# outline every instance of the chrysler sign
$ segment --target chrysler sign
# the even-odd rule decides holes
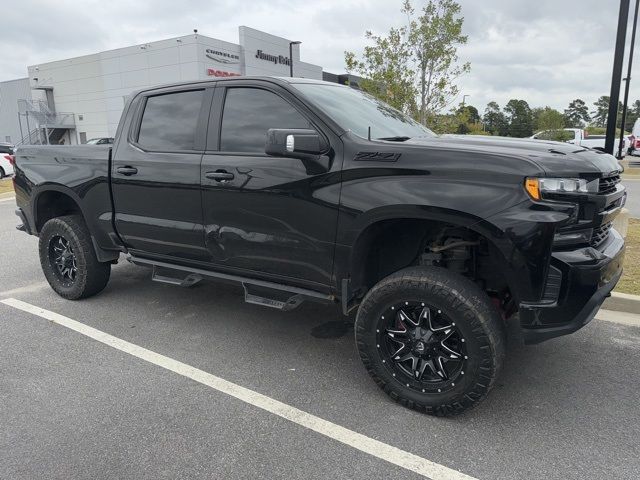
[[[235,64],[239,63],[240,57],[237,55],[217,50],[209,49],[205,50],[206,57],[219,63],[228,64]]]

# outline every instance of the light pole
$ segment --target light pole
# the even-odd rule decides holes
[[[290,77],[293,77],[293,45],[298,45],[302,43],[301,41],[290,41],[289,44],[289,51],[290,71]]]
[[[628,63],[628,70],[627,77],[624,79],[625,83],[625,87],[621,126],[620,139],[618,153],[618,158],[622,158],[622,154],[626,119],[627,115],[627,108],[630,84],[634,51],[637,24],[640,5],[640,0],[636,0],[631,41],[629,58]]]
[[[464,94],[466,95],[463,95],[462,107],[466,106],[465,105],[466,97],[470,97],[472,95],[468,94]]]
[[[630,0],[620,0],[620,5],[617,34],[615,47],[610,98],[609,108],[608,113],[605,146],[605,152],[613,155],[616,132],[617,116],[623,65],[628,18],[630,4]]]

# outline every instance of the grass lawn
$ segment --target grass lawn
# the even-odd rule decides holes
[[[630,219],[628,234],[626,240],[627,247],[624,265],[624,273],[615,290],[621,292],[631,294],[640,295],[640,220],[636,219]]]
[[[9,178],[5,179],[0,180],[0,193],[12,192],[14,191],[13,186],[12,180]]]

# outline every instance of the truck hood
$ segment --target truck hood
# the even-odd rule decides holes
[[[451,149],[477,150],[479,154],[494,154],[502,156],[511,157],[516,161],[521,158],[536,163],[548,176],[574,176],[584,174],[595,174],[599,176],[622,170],[616,158],[611,155],[595,150],[567,143],[506,137],[463,135],[444,135],[434,138],[418,138],[409,140],[404,144],[425,144],[446,146]]]

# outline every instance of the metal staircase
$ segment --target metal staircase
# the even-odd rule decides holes
[[[20,99],[18,102],[18,108],[21,130],[23,131],[22,138],[18,145],[33,144],[57,144],[67,131],[75,128],[75,114],[67,112],[57,112],[52,110],[44,100]],[[22,130],[23,126],[26,126],[26,131]]]

